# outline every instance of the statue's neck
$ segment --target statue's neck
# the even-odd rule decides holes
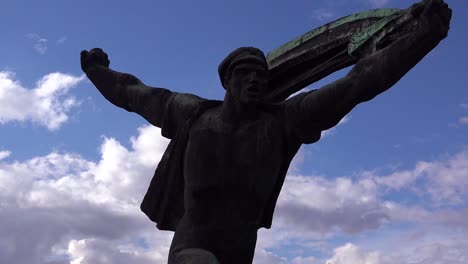
[[[236,100],[227,92],[222,106],[221,118],[222,118],[224,122],[235,124],[236,123],[249,120],[257,119],[259,114],[258,109],[258,104],[244,104]]]

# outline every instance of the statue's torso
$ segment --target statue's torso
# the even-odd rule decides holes
[[[229,124],[222,122],[219,116],[220,108],[214,108],[201,116],[191,127],[184,160],[185,189],[186,187],[185,200],[186,211],[193,219],[194,224],[200,225],[225,227],[230,224],[235,225],[253,223],[257,220],[256,216],[271,196],[285,155],[284,150],[284,123],[281,118],[271,113],[262,113],[257,119],[244,121],[235,127]]]
[[[185,214],[179,224],[173,243],[173,247],[181,248],[192,247],[200,247],[216,251],[215,247],[224,248],[234,247],[236,251],[247,250],[253,252],[255,246],[257,229],[262,211],[274,192],[280,173],[287,155],[285,151],[285,125],[281,115],[264,111],[257,119],[243,122],[235,127],[222,122],[220,118],[220,108],[213,108],[204,113],[193,124],[190,129],[184,160],[185,194]]]

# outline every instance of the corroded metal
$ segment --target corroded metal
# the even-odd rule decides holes
[[[347,16],[312,30],[284,44],[267,54],[267,61],[271,76],[269,93],[264,97],[264,101],[269,102],[282,101],[292,94],[334,72],[356,63],[360,57],[370,54],[394,41],[417,24],[411,13],[398,9],[376,9]]]
[[[400,13],[402,11],[399,9],[376,9],[362,12],[344,17],[319,27],[312,30],[284,44],[278,48],[268,53],[267,57],[268,61],[274,61],[278,57],[295,48],[313,38],[327,31],[333,30],[333,29],[348,23],[351,23],[356,21],[363,20],[380,18],[384,18],[395,15]]]

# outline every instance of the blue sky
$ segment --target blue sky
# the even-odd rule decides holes
[[[156,128],[147,125],[145,119],[109,104],[82,74],[79,64],[79,51],[101,46],[108,54],[113,69],[133,74],[149,85],[168,88],[174,91],[193,93],[206,98],[222,99],[224,94],[217,72],[218,65],[229,52],[240,46],[255,46],[267,52],[297,36],[330,21],[349,14],[378,7],[408,8],[414,1],[399,0],[267,1],[242,1],[229,2],[213,1],[139,1],[9,1],[3,4],[0,27],[3,37],[0,43],[0,223],[0,263],[106,263],[104,258],[116,263],[164,263],[171,237],[170,233],[157,231],[137,208],[167,143]],[[468,82],[466,77],[468,36],[465,28],[468,22],[462,11],[468,8],[466,1],[447,0],[454,11],[449,36],[408,74],[389,91],[356,108],[336,127],[315,144],[302,147],[293,163],[278,204],[272,230],[260,230],[255,263],[358,263],[464,263],[468,257],[468,244],[462,238],[467,235],[468,194]],[[316,89],[346,74],[347,68],[308,87]]]

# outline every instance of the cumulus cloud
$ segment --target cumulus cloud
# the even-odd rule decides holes
[[[260,264],[284,264],[288,263],[287,259],[283,257],[274,254],[263,249],[259,249],[257,250],[256,250],[254,258],[253,263]]]
[[[348,243],[342,246],[335,248],[333,256],[324,263],[328,264],[392,264],[396,263],[407,264],[422,264],[426,263],[443,264],[460,264],[465,263],[468,259],[468,243],[462,240],[447,240],[447,241],[424,243],[418,243],[410,248],[407,253],[393,252],[368,251],[352,243]]]
[[[26,35],[26,37],[34,41],[34,46],[33,46],[36,52],[42,55],[45,54],[48,48],[47,45],[48,40],[44,38],[43,38],[36,33],[30,33]]]
[[[165,257],[157,252],[141,252],[141,250],[136,249],[131,246],[123,246],[118,244],[113,241],[91,238],[93,239],[71,240],[67,249],[70,255],[70,264],[92,264],[101,263],[124,264],[132,263],[145,264],[164,263]]]
[[[386,227],[394,223],[401,223],[422,224],[429,230],[437,226],[444,228],[468,231],[468,225],[465,220],[468,216],[468,208],[463,209],[467,200],[468,151],[463,151],[440,160],[418,162],[413,169],[397,171],[385,176],[377,176],[373,173],[365,172],[355,178],[345,177],[330,179],[320,176],[310,176],[288,175],[279,199],[271,232],[260,233],[258,246],[265,248],[277,248],[282,246],[294,244],[300,247],[308,247],[309,241],[320,241],[339,236],[343,233],[355,234]],[[392,258],[374,253],[364,252],[353,246],[342,247],[338,254],[354,254],[355,260],[364,263],[391,263]],[[399,196],[392,196],[391,193],[403,191],[413,192],[416,187],[420,188],[418,194],[421,201],[416,200],[414,205],[407,205],[391,200]],[[427,197],[431,198],[430,208],[426,208],[427,204]],[[333,259],[339,263],[340,257]],[[309,261],[319,261],[314,258]],[[397,250],[404,251],[404,247]]]
[[[388,218],[384,204],[379,199],[377,186],[372,180],[365,180],[354,182],[348,178],[341,178],[330,180],[320,177],[313,177],[295,176],[289,175],[286,181],[279,199],[275,215],[275,224],[281,227],[287,228],[293,222],[296,230],[288,232],[295,232],[297,237],[308,238],[319,238],[338,230],[350,233],[355,233],[377,228]]]
[[[457,208],[446,208],[434,210],[435,209],[428,209],[420,205],[407,205],[399,204],[389,201],[384,202],[387,212],[391,221],[398,223],[407,223],[435,227],[453,229],[466,232],[468,231],[468,223],[466,220],[468,216],[468,208],[459,209]]]
[[[383,256],[378,252],[366,252],[357,246],[350,243],[346,244],[346,245],[339,247],[334,250],[334,256],[330,259],[325,262],[328,264],[385,264],[402,263],[391,258]]]
[[[4,159],[10,156],[11,154],[11,152],[9,151],[0,151],[0,160]]]
[[[165,263],[173,233],[157,231],[153,223],[140,212],[139,205],[168,141],[160,136],[160,129],[150,126],[143,126],[138,129],[138,134],[130,139],[130,147],[125,147],[114,138],[105,137],[101,146],[101,158],[97,161],[87,160],[77,154],[65,153],[53,153],[23,161],[11,161],[0,159],[0,255],[4,263],[40,263],[71,264],[130,263],[140,264]],[[335,264],[346,263],[386,264],[395,259],[403,261],[397,263],[423,263],[424,257],[409,259],[410,253],[387,254],[388,252],[369,251],[354,244],[347,244],[337,248],[326,258],[320,259],[300,253],[289,259],[284,257],[279,250],[284,245],[298,245],[304,248],[314,248],[313,242],[335,237],[341,233],[354,234],[376,229],[392,222],[424,223],[430,227],[435,224],[450,227],[466,227],[467,210],[453,209],[431,210],[416,206],[406,206],[382,199],[382,189],[405,188],[415,181],[412,176],[404,176],[402,182],[393,180],[387,177],[401,177],[394,174],[387,176],[373,176],[354,179],[347,177],[331,179],[321,176],[303,176],[288,175],[276,209],[272,230],[260,230],[254,263],[293,263],[324,264],[326,259]],[[423,172],[428,181],[449,188],[458,188],[451,177],[456,177],[456,183],[462,178],[468,154],[461,152],[443,161],[426,162],[415,166],[416,174]],[[411,250],[430,256],[438,247],[444,252],[429,259],[435,261],[463,259],[467,248],[466,244],[437,240],[411,246]],[[11,153],[5,149],[0,154],[5,158]],[[452,171],[463,170],[460,174],[453,176]]]
[[[324,264],[322,263],[324,262],[320,261],[314,257],[296,257],[290,262],[293,264]]]
[[[78,263],[82,264],[117,263],[165,263],[171,236],[171,232],[156,232],[155,226],[139,211],[139,205],[162,153],[157,151],[165,148],[167,140],[161,137],[159,128],[148,126],[139,129],[139,135],[131,140],[131,149],[124,148],[116,139],[105,138],[101,148],[101,159],[97,162],[88,161],[76,154],[62,153],[52,153],[21,162],[17,161],[12,162],[0,161],[0,248],[1,262],[22,264],[37,263]],[[153,156],[154,160],[151,164],[141,157]],[[155,146],[155,150],[140,147],[146,145]]]
[[[14,73],[4,71],[0,73],[0,105],[2,105],[0,112],[0,124],[4,124],[8,122],[17,121],[22,122],[29,121],[46,127],[50,130],[55,130],[68,120],[68,113],[71,109],[79,104],[75,97],[68,95],[69,90],[79,84],[85,78],[82,76],[75,76],[58,72],[47,74],[38,81],[33,89],[27,89],[16,79]]]
[[[462,205],[468,200],[468,150],[464,150],[444,160],[428,161],[421,161],[416,164],[413,169],[407,170],[397,171],[389,175],[383,176],[373,176],[373,180],[378,184],[394,190],[398,190],[411,188],[415,186],[422,189],[423,194],[428,194],[431,198],[433,203],[448,205]]]
[[[410,256],[407,256],[405,261],[399,263],[416,264],[432,263],[437,264],[462,264],[468,262],[468,243],[463,240],[451,240],[449,241],[435,242],[419,246],[415,248],[412,252]]]

